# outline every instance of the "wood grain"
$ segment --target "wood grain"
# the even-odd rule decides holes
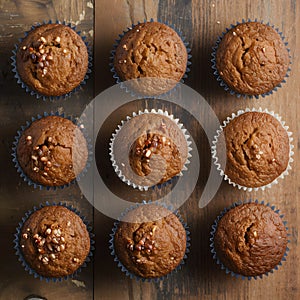
[[[296,0],[237,1],[231,0],[97,0],[44,0],[0,0],[0,126],[1,130],[0,165],[1,174],[0,197],[0,299],[22,299],[30,294],[38,294],[51,299],[234,299],[299,299],[300,274],[299,270],[300,254],[298,233],[300,221],[300,186],[299,170],[300,126],[298,118],[300,113],[299,54],[300,3]],[[181,214],[188,224],[191,232],[191,243],[190,252],[182,270],[159,282],[142,282],[130,279],[121,272],[110,253],[108,242],[114,220],[97,211],[83,196],[77,184],[72,185],[66,189],[53,191],[36,190],[26,185],[17,173],[11,160],[11,149],[16,131],[32,117],[45,111],[58,110],[72,116],[79,116],[93,97],[115,83],[109,66],[111,50],[119,34],[135,23],[151,18],[172,24],[185,36],[192,51],[192,66],[185,83],[202,95],[214,110],[220,121],[240,109],[255,107],[267,108],[281,115],[293,133],[295,149],[294,161],[289,175],[269,190],[249,193],[237,190],[224,181],[211,203],[199,210],[198,202],[207,180],[210,166],[210,150],[208,141],[200,125],[190,115],[174,105],[164,105],[169,112],[178,115],[195,140],[200,155],[201,169],[196,189],[180,209]],[[27,274],[17,260],[12,246],[13,234],[20,219],[28,209],[46,201],[66,201],[79,209],[94,225],[96,248],[93,261],[76,279],[84,283],[85,287],[78,287],[71,280],[55,283],[40,281]],[[92,48],[94,60],[93,73],[81,91],[65,101],[47,102],[37,100],[22,90],[13,77],[10,64],[11,51],[18,40],[32,25],[50,19],[70,22],[85,34]],[[278,207],[285,216],[291,235],[287,260],[277,271],[262,279],[249,281],[233,278],[220,269],[212,259],[209,247],[209,234],[211,225],[221,210],[237,200],[261,199]],[[231,24],[250,18],[272,23],[282,31],[289,45],[292,62],[292,69],[286,83],[274,94],[257,100],[239,99],[226,93],[216,82],[211,69],[211,52],[217,38]],[[118,121],[131,112],[156,103],[137,101],[121,108],[113,114],[101,129],[96,146],[97,161],[103,167],[100,171],[108,187],[114,187],[115,192],[128,200],[136,201],[144,197],[154,197],[153,193],[141,194],[122,184],[115,175],[109,161],[107,142]],[[160,193],[169,191],[168,187]]]

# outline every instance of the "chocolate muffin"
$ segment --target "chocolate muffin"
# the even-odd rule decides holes
[[[235,26],[226,33],[219,44],[216,53],[216,67],[219,74],[223,80],[231,89],[240,94],[245,95],[258,95],[268,93],[281,83],[287,73],[289,66],[289,55],[286,47],[280,35],[270,26],[257,22],[246,22]]]
[[[217,257],[226,268],[235,273],[248,277],[263,275],[276,267],[281,261],[286,251],[288,241],[287,236],[287,231],[280,216],[268,206],[256,203],[243,204],[231,209],[218,221],[216,230],[214,234],[213,243],[213,247]]]
[[[186,243],[187,239],[186,232],[182,224],[176,215],[164,207],[152,204],[144,204],[130,211],[125,215],[124,220],[119,223],[116,230],[113,241],[115,252],[117,258],[129,272],[139,277],[146,278],[157,278],[162,277],[168,274],[178,266],[183,260],[186,250]]]
[[[224,127],[224,131],[226,146],[226,164],[225,173],[232,182],[241,186],[252,188],[257,187],[261,187],[269,184],[281,175],[288,167],[290,152],[289,137],[287,131],[278,120],[269,113],[263,112],[252,111],[243,113],[234,118]],[[225,150],[217,146],[217,152]]]
[[[81,37],[72,29],[68,26],[60,24],[45,24],[32,29],[19,45],[16,55],[16,61],[17,71],[22,81],[31,89],[44,96],[60,96],[68,93],[80,84],[84,80],[88,67],[88,53],[87,48]]]
[[[115,51],[113,63],[114,68],[119,78],[123,81],[141,78],[149,78],[148,80],[138,81],[139,85],[139,90],[154,95],[163,93],[170,89],[179,82],[186,72],[187,66],[188,56],[186,47],[179,35],[170,27],[162,23],[156,22],[146,22],[137,25],[123,35]]]
[[[69,183],[79,175],[86,165],[88,154],[87,143],[85,138],[79,127],[75,125],[72,121],[62,117],[52,115],[36,120],[26,129],[22,133],[19,139],[16,150],[16,154],[18,162],[23,172],[34,182],[46,186],[61,186]]]
[[[166,115],[153,112],[147,112],[133,117],[126,122],[113,135],[111,146],[111,159],[116,172],[122,180],[136,187],[147,189],[149,187],[166,182],[173,177],[180,174],[183,169],[189,155],[187,138],[183,132],[173,119]]]
[[[77,214],[63,206],[46,206],[32,213],[24,223],[20,231],[19,244],[23,258],[32,269],[41,276],[48,278],[61,278],[72,274],[85,262],[90,250],[90,239],[88,230],[82,220]]]

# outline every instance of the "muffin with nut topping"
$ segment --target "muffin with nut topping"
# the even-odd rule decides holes
[[[27,128],[23,131],[18,141],[16,149],[16,157],[22,171],[31,181],[42,186],[62,186],[67,184],[74,180],[82,171],[86,165],[88,154],[87,142],[80,128],[68,119],[60,116],[52,115],[36,120]]]
[[[167,208],[153,204],[145,204],[131,210],[127,213],[118,224],[112,241],[116,257],[129,272],[140,278],[157,278],[165,276],[178,267],[183,260],[186,252],[187,240],[187,234],[185,229],[178,217]]]
[[[178,119],[174,119],[173,116],[161,110],[156,111],[154,110],[149,111],[145,110],[144,112],[134,113],[132,118],[128,117],[126,122],[122,122],[122,126],[119,126],[111,138],[110,149],[111,160],[114,168],[119,177],[123,181],[132,186],[141,190],[146,190],[150,187],[167,182],[174,177],[182,174],[181,171],[186,169],[185,165],[189,163],[188,158],[191,156],[189,152],[191,150],[189,138],[182,124],[178,123]]]
[[[22,81],[31,89],[44,96],[61,96],[70,92],[80,84],[84,80],[88,67],[88,53],[86,45],[82,39],[73,29],[66,25],[60,24],[44,24],[33,29],[21,42],[18,47],[16,54],[16,63],[17,71]]]
[[[48,278],[61,278],[73,274],[85,261],[90,251],[90,237],[86,226],[81,219],[76,213],[65,207],[60,205],[54,205],[52,206],[46,206],[33,212],[24,223],[20,231],[18,239],[22,257],[30,267],[32,269],[41,276]]]

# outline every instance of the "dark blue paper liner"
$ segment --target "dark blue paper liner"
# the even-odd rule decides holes
[[[137,203],[124,211],[115,223],[112,229],[112,233],[110,234],[109,247],[111,251],[111,255],[114,257],[114,261],[117,262],[117,266],[131,279],[136,279],[134,280],[145,282],[145,281],[150,282],[158,282],[165,279],[169,278],[172,273],[177,272],[181,269],[184,264],[187,258],[187,254],[191,251],[189,250],[190,244],[190,234],[188,225],[185,223],[178,210],[174,210],[173,205],[167,205],[163,203],[159,203],[150,201],[145,201],[145,200],[141,203]],[[182,224],[185,230],[186,234],[186,249],[185,254],[182,260],[178,266],[173,270],[169,273],[164,276],[160,277],[152,278],[144,278],[130,272],[119,260],[115,252],[114,244],[114,240],[115,234],[118,228],[119,223],[121,222],[123,217],[130,211],[135,209],[143,205],[147,205],[152,204],[164,207],[177,216],[177,217]]]
[[[265,204],[265,201],[253,200],[249,199],[251,200],[245,201],[240,201],[233,203],[230,207],[226,208],[222,211],[220,213],[215,220],[211,228],[210,237],[210,251],[212,254],[213,258],[216,262],[220,266],[222,270],[225,270],[226,274],[230,274],[233,277],[238,278],[242,278],[243,280],[247,279],[249,280],[253,279],[257,280],[258,278],[262,279],[264,275],[265,276],[268,276],[269,274],[274,272],[274,270],[278,270],[279,266],[281,266],[283,261],[286,261],[287,254],[289,250],[288,246],[287,245],[286,250],[282,258],[280,263],[271,270],[263,274],[256,276],[245,276],[234,272],[227,268],[219,259],[215,250],[214,245],[214,236],[217,229],[218,223],[223,216],[230,210],[234,208],[243,204],[252,203],[261,204],[270,207],[273,211],[279,215],[282,220],[283,220],[284,215],[280,214],[280,210],[275,208],[275,206],[271,206],[269,203]],[[291,236],[288,232],[288,227],[286,227],[287,223],[286,221],[283,221],[283,223],[287,232],[287,236]],[[290,240],[288,240],[288,243],[290,243]]]
[[[24,90],[31,95],[36,97],[36,100],[40,98],[44,101],[49,100],[52,102],[56,100],[66,99],[76,92],[80,90],[82,86],[86,84],[86,80],[89,78],[89,74],[93,71],[91,69],[93,60],[92,53],[92,49],[86,41],[86,36],[81,36],[81,31],[76,31],[76,26],[72,26],[72,24],[64,21],[62,22],[58,21],[54,22],[50,19],[48,22],[44,21],[43,23],[38,23],[32,26],[30,30],[25,32],[24,37],[18,40],[20,44],[27,35],[33,30],[42,25],[49,24],[54,24],[52,23],[60,24],[68,26],[73,30],[81,37],[87,48],[88,54],[88,66],[86,74],[84,78],[80,84],[71,91],[65,94],[58,96],[47,96],[40,94],[36,91],[31,88],[26,84],[23,81],[20,77],[16,65],[16,56],[18,49],[18,44],[15,44],[14,48],[12,51],[13,55],[11,56],[12,64],[12,70],[15,75],[13,76],[17,79],[17,83],[21,85]]]
[[[77,120],[73,118],[65,116],[65,113],[53,112],[52,111],[49,113],[45,112],[41,115],[37,115],[36,117],[32,117],[30,121],[27,121],[25,125],[20,127],[22,128],[17,131],[17,135],[15,136],[13,144],[12,151],[13,162],[18,172],[23,179],[29,186],[33,185],[34,188],[39,188],[41,191],[42,189],[51,190],[49,189],[55,190],[58,188],[62,189],[80,180],[81,176],[84,176],[90,166],[92,159],[92,154],[93,156],[92,149],[91,140],[88,136],[83,124]],[[19,163],[17,156],[17,148],[19,140],[23,133],[34,121],[39,120],[48,116],[56,116],[60,117],[65,118],[71,121],[80,128],[86,140],[87,144],[88,156],[85,168],[81,172],[81,173],[77,175],[75,179],[68,183],[60,186],[45,186],[41,184],[35,182],[30,179],[23,171]]]
[[[138,99],[143,98],[156,98],[164,95],[168,95],[177,88],[178,84],[177,84],[170,90],[159,95],[151,95],[139,94],[138,91],[132,91],[134,90],[128,88],[128,85],[124,84],[124,83],[119,77],[114,67],[114,58],[116,50],[120,42],[124,35],[136,26],[143,23],[150,22],[156,22],[152,17],[150,21],[144,20],[144,22],[139,22],[136,24],[132,24],[131,27],[126,27],[128,28],[121,33],[123,34],[119,34],[119,38],[115,40],[115,45],[114,43],[113,48],[111,51],[110,61],[111,61],[109,65],[111,69],[110,69],[113,74],[113,77],[118,85],[120,82],[120,87],[124,89],[134,97]],[[190,67],[188,67],[192,64],[190,60],[192,56],[190,53],[192,49],[188,47],[189,43],[185,41],[185,37],[183,36],[182,32],[175,28],[176,27],[172,24],[167,23],[169,22],[164,22],[159,19],[157,22],[167,25],[168,26],[174,30],[179,36],[183,42],[186,48],[187,52],[187,64],[185,73],[182,78],[181,77],[180,83],[184,83],[184,81],[188,76],[189,71],[190,73]]]
[[[236,22],[236,24],[231,24],[229,28],[226,28],[226,32],[222,32],[221,36],[219,36],[216,42],[214,47],[212,48],[213,52],[212,51],[211,55],[213,58],[211,60],[212,64],[211,68],[213,69],[213,73],[219,83],[219,84],[224,90],[228,92],[232,95],[234,95],[239,98],[241,97],[245,98],[243,99],[250,98],[250,99],[254,98],[258,99],[260,95],[263,98],[271,94],[276,91],[283,86],[281,84],[286,82],[285,78],[289,77],[289,74],[291,70],[291,68],[289,67],[283,81],[271,90],[267,92],[262,94],[254,95],[242,94],[237,92],[227,85],[220,75],[216,66],[216,53],[220,43],[225,34],[231,30],[231,29],[240,24],[250,22],[259,22],[266,25],[271,27],[276,30],[276,31],[280,36],[283,42],[286,47],[288,46],[288,43],[286,42],[282,32],[277,28],[269,23],[265,23],[262,21],[247,19],[249,20],[242,19],[242,22]],[[289,65],[293,64],[292,63],[290,54],[289,55],[290,60]],[[289,54],[291,49],[287,48]]]
[[[21,263],[24,268],[29,274],[34,276],[34,278],[38,278],[47,282],[53,281],[54,282],[60,282],[69,278],[73,278],[77,276],[82,270],[82,268],[86,267],[88,262],[90,262],[93,255],[95,241],[92,239],[96,236],[92,232],[92,227],[89,223],[84,216],[82,216],[78,210],[70,205],[61,202],[57,203],[49,203],[48,200],[45,204],[41,204],[38,206],[34,206],[33,209],[26,212],[25,215],[19,223],[14,236],[15,237],[13,241],[14,245],[15,253],[18,257],[18,259]],[[22,228],[27,219],[36,211],[47,206],[62,206],[68,209],[76,214],[81,218],[87,229],[89,234],[90,240],[90,249],[89,253],[84,262],[74,273],[63,277],[46,277],[39,274],[33,269],[30,266],[26,261],[22,253],[20,246],[20,236]]]
[[[190,140],[190,135],[187,134],[187,130],[184,128],[182,123],[180,123],[178,118],[174,119],[174,116],[166,111],[159,109],[158,110],[152,109],[150,111],[146,109],[143,111],[139,110],[138,113],[133,112],[132,117],[128,116],[126,117],[126,121],[121,120],[121,125],[119,125],[113,134],[109,144],[109,153],[113,168],[117,175],[123,182],[132,187],[141,191],[146,191],[149,189],[155,189],[156,187],[159,189],[168,185],[175,181],[178,177],[183,176],[182,172],[187,170],[187,167],[190,163],[190,158],[192,157],[191,153],[192,149],[190,146],[192,143]],[[114,157],[113,148],[114,141],[118,133],[122,128],[125,123],[129,121],[133,118],[140,115],[149,113],[154,113],[166,116],[174,122],[178,126],[182,133],[185,137],[187,143],[187,147],[188,153],[187,158],[180,173],[176,175],[168,180],[162,183],[156,184],[152,186],[142,186],[137,184],[133,182],[129,179],[125,177],[125,176],[120,169]]]

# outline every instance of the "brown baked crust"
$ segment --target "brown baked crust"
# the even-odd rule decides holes
[[[17,159],[24,173],[34,182],[47,186],[60,186],[68,183],[75,179],[85,167],[88,155],[87,144],[85,137],[79,128],[69,120],[65,118],[57,116],[48,116],[35,121],[22,133],[17,146]]]
[[[146,22],[135,26],[123,36],[116,50],[114,61],[114,68],[122,81],[144,77],[166,78],[179,82],[185,73],[187,64],[187,51],[183,42],[177,33],[173,29],[166,25],[158,22]]]
[[[173,120],[164,115],[153,113],[146,113],[134,117],[125,123],[115,137],[112,150],[114,155],[114,159],[119,169],[125,177],[133,183],[142,186],[152,186],[166,181],[175,175],[179,174],[183,167],[188,155],[188,148],[186,139],[182,131]],[[166,141],[165,145],[159,149],[155,148],[155,153],[144,159],[143,152],[139,153],[143,156],[136,155],[136,148],[148,148],[142,143],[147,143],[147,136],[152,140],[150,137],[156,136],[161,138],[165,137]],[[141,172],[142,166],[147,164],[147,173]],[[170,145],[166,144],[170,141]],[[146,136],[146,141],[144,141]]]
[[[45,96],[61,96],[71,91],[83,81],[88,68],[88,55],[87,48],[81,37],[73,30],[68,26],[60,24],[46,24],[38,27],[31,31],[23,40],[18,47],[16,58],[17,71],[22,80],[32,89]]]
[[[287,231],[279,215],[273,211],[270,207],[261,204],[251,203],[247,203],[236,207],[227,212],[218,223],[214,238],[214,245],[217,256],[224,265],[230,270],[238,274],[246,276],[258,276],[270,271],[279,264],[286,251],[287,243]]]
[[[256,22],[248,22],[237,25],[224,35],[218,47],[216,54],[216,66],[220,75],[227,85],[238,93],[250,95],[257,95],[269,92],[275,87],[282,82],[287,72],[289,64],[289,57],[288,52],[279,34],[270,26]]]
[[[21,230],[20,237],[20,246],[25,260],[40,276],[57,278],[73,274],[84,262],[90,251],[90,238],[86,226],[78,215],[63,206],[46,206],[33,213],[24,224]]]
[[[227,158],[225,173],[233,182],[246,187],[258,187],[266,185],[270,183],[283,173],[287,169],[289,158],[289,138],[287,132],[276,118],[267,113],[261,112],[247,112],[236,117],[228,123],[224,129]],[[224,149],[219,149],[216,151],[221,151]]]
[[[116,254],[120,262],[126,267],[128,271],[138,276],[145,278],[152,278],[165,276],[177,267],[184,257],[186,249],[186,233],[184,228],[178,218],[174,214],[163,207],[151,204],[147,204],[139,207],[129,212],[126,216],[126,222],[120,222],[114,238],[114,245]],[[147,222],[139,223],[145,218],[149,218]]]
[[[179,174],[183,167],[183,162],[179,151],[177,147],[173,141],[165,136],[151,133],[144,134],[146,135],[140,136],[133,144],[129,156],[130,165],[135,173],[140,176],[147,176],[152,172],[151,167],[150,161],[153,156],[157,155],[167,162],[165,171],[161,179],[158,183],[165,182],[176,175]]]

